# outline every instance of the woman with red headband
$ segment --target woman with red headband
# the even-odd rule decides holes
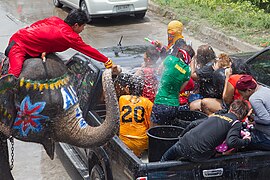
[[[254,120],[255,124],[255,128],[251,133],[251,142],[248,147],[248,148],[253,149],[266,150],[270,150],[270,98],[269,93],[270,95],[270,89],[266,87],[257,84],[255,80],[249,75],[244,75],[237,81],[236,85],[236,89],[237,89],[244,99],[249,100],[250,103],[252,107],[254,114],[250,117]]]

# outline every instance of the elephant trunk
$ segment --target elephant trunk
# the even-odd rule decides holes
[[[104,121],[100,126],[96,127],[92,127],[87,124],[81,115],[81,111],[78,106],[79,105],[75,106],[66,113],[70,113],[61,117],[71,117],[69,118],[59,118],[58,122],[54,124],[54,130],[55,140],[58,141],[63,142],[80,147],[88,148],[91,147],[96,147],[104,144],[112,138],[119,130],[119,119],[120,117],[118,101],[116,96],[115,89],[112,79],[111,68],[103,72],[102,80],[103,88],[105,96],[106,108],[106,117]]]

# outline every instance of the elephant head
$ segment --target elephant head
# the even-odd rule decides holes
[[[10,120],[5,120],[0,123],[0,131],[5,130],[6,127],[11,127],[11,133],[13,137],[23,141],[41,143],[44,147],[48,155],[53,159],[54,151],[54,142],[62,142],[81,147],[92,147],[99,146],[105,143],[117,133],[119,129],[119,112],[118,103],[112,79],[111,70],[104,70],[102,79],[106,105],[106,117],[104,122],[98,127],[92,127],[88,125],[82,116],[82,112],[78,103],[78,98],[71,84],[67,69],[63,62],[55,56],[47,57],[45,64],[41,59],[37,58],[27,59],[24,63],[22,71],[18,79],[9,76],[8,84],[13,87],[13,94],[10,90],[2,93],[10,96],[7,102],[9,108]],[[5,100],[0,98],[0,103]],[[5,81],[2,78],[0,81]],[[1,124],[4,125],[1,129]]]

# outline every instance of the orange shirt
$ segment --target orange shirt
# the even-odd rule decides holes
[[[236,84],[238,81],[243,75],[241,74],[235,74],[230,76],[228,81],[234,88],[234,100],[241,99],[242,99],[242,98],[239,92],[236,88]]]
[[[148,138],[146,133],[150,126],[150,118],[153,104],[149,99],[142,97],[127,95],[122,95],[119,100],[120,114],[120,129],[119,136],[122,141],[132,150],[133,150],[136,155],[138,155],[144,150],[148,148]]]

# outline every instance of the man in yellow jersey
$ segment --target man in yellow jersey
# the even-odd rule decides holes
[[[150,119],[153,103],[148,99],[141,96],[142,92],[142,88],[133,84],[123,84],[127,82],[122,82],[117,82],[118,83],[125,87],[130,95],[124,95],[120,96],[119,100],[120,118],[120,129],[119,136],[122,141],[138,156],[140,156],[142,152],[148,148],[148,137],[146,133],[150,126]]]

